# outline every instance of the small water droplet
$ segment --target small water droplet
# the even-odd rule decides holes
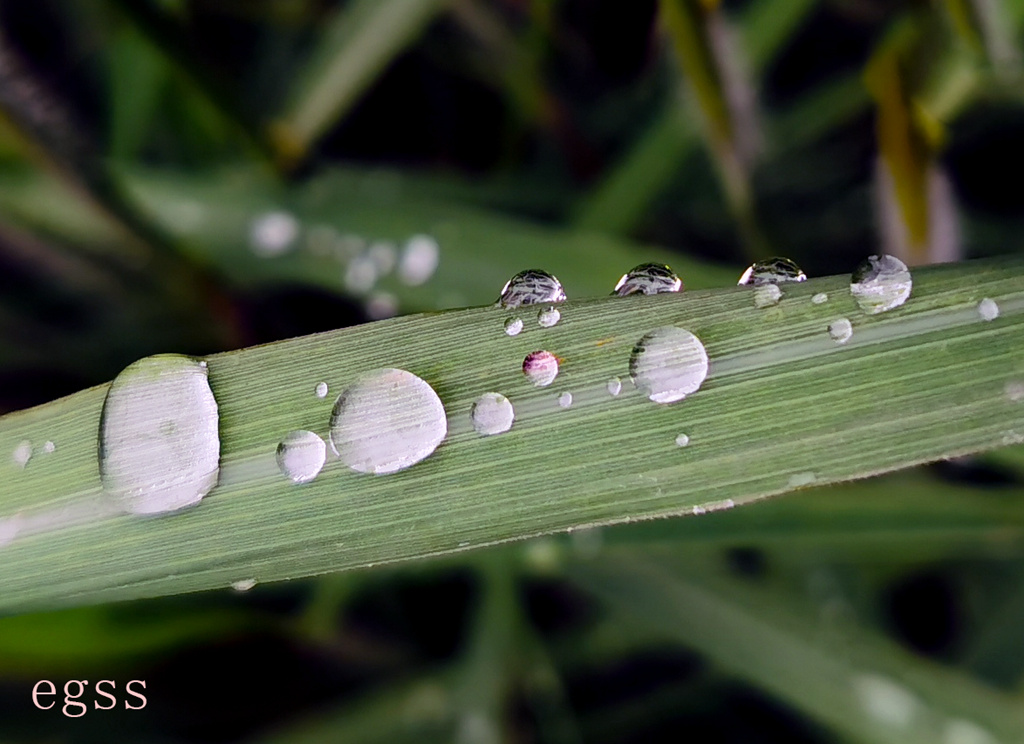
[[[693,506],[691,511],[695,515],[702,515],[706,513],[706,509],[704,507],[697,505],[698,506]]]
[[[684,433],[680,433],[675,439],[675,444],[679,447],[685,447],[689,444],[690,440],[689,436]]]
[[[513,308],[523,305],[562,302],[566,297],[562,286],[556,277],[544,271],[535,269],[520,272],[511,278],[503,288],[498,302],[502,307]]]
[[[635,294],[653,295],[654,294],[679,292],[683,287],[682,281],[667,265],[658,263],[644,263],[635,267],[621,277],[613,290],[613,294],[624,296]]]
[[[1005,384],[1004,388],[1004,392],[1007,398],[1012,402],[1019,402],[1024,401],[1024,381],[1010,381]]]
[[[364,473],[389,474],[410,467],[431,455],[447,435],[446,413],[440,398],[427,382],[404,370],[388,368],[373,371],[348,387],[338,398],[334,406],[330,422],[330,438],[332,449],[349,468]]]
[[[374,286],[378,278],[378,272],[376,264],[369,256],[364,254],[353,258],[348,264],[344,276],[344,282],[346,289],[350,292],[358,294],[369,292]]]
[[[811,301],[814,304],[822,304],[827,302],[829,298],[827,293],[821,292],[823,293],[818,293],[812,296]]]
[[[320,472],[325,462],[326,456],[326,446],[322,438],[313,432],[305,430],[296,430],[287,434],[279,444],[276,451],[276,458],[278,466],[282,473],[294,483],[305,483],[314,479]]]
[[[542,387],[550,385],[558,375],[559,369],[559,362],[556,356],[548,351],[541,350],[532,352],[525,357],[522,367],[525,375],[535,386]]]
[[[22,440],[15,448],[12,454],[12,459],[15,464],[22,468],[26,467],[32,456],[32,446],[31,442],[27,440]]]
[[[783,257],[775,257],[756,262],[745,270],[738,281],[738,285],[750,285],[759,286],[769,284],[776,284],[784,282],[802,282],[808,278],[793,260]]]
[[[773,283],[766,283],[754,287],[753,298],[755,307],[761,309],[778,304],[782,296],[782,292],[778,285]]]
[[[978,310],[979,314],[984,321],[992,321],[999,317],[1000,313],[1000,309],[997,303],[993,300],[989,298],[984,298],[978,305]]]
[[[367,251],[368,258],[373,262],[376,268],[378,277],[385,276],[393,270],[397,261],[397,251],[396,247],[393,243],[386,241],[378,241],[371,244]]]
[[[473,405],[471,409],[471,416],[474,429],[480,434],[484,436],[496,435],[509,431],[513,424],[515,416],[514,409],[510,401],[503,395],[494,392],[482,395]]]
[[[371,320],[379,320],[393,317],[398,314],[399,304],[398,298],[394,294],[387,292],[374,292],[367,300],[365,305],[366,313]]]
[[[43,452],[48,454],[53,453],[56,449],[56,444],[52,441],[49,440],[43,443]]]
[[[640,339],[633,349],[629,363],[630,376],[638,389],[651,400],[658,403],[671,403],[682,399],[699,389],[707,375],[709,365],[707,353],[701,341],[689,331],[673,326],[658,327]]]
[[[428,281],[435,272],[439,264],[440,247],[436,239],[428,235],[414,235],[406,241],[398,270],[398,276],[401,282],[409,286],[419,286]]]
[[[504,323],[504,332],[509,336],[517,336],[523,329],[524,325],[522,319],[509,317]]]
[[[299,233],[300,225],[297,219],[289,213],[284,211],[275,211],[267,213],[256,218],[251,225],[249,237],[250,246],[254,253],[262,257],[271,257],[281,255],[292,247]]]
[[[617,396],[620,394],[622,387],[621,380],[617,377],[608,381],[607,386],[608,393],[613,396]]]
[[[845,318],[841,318],[832,322],[828,327],[828,331],[831,338],[838,344],[844,344],[852,337],[853,331],[851,322]]]
[[[571,392],[564,392],[558,396],[558,405],[563,408],[567,408],[571,407],[573,400],[573,396]]]
[[[559,310],[553,307],[549,307],[538,312],[538,322],[541,327],[551,327],[559,322],[561,315]]]
[[[232,583],[231,588],[235,591],[240,593],[250,591],[257,583],[256,579],[252,578],[248,579],[240,580]]]
[[[884,254],[870,256],[857,267],[851,278],[850,290],[861,309],[867,314],[876,314],[897,308],[905,302],[912,290],[912,279],[910,271],[902,261],[892,256]]]
[[[151,514],[174,511],[198,503],[216,484],[218,479],[220,450],[218,407],[207,378],[208,369],[193,358],[168,354],[144,358],[128,366],[112,382],[105,399],[101,419],[99,467],[104,490],[132,514]]]
[[[326,382],[318,382],[315,388],[315,393],[316,397],[322,399],[326,397],[328,393],[329,388]]]

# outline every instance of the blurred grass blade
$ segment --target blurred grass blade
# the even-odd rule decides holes
[[[0,564],[0,610],[131,598],[212,588],[251,578],[262,582],[432,555],[577,527],[727,508],[801,487],[855,479],[922,462],[1024,442],[1024,367],[1018,350],[1024,340],[1024,262],[1006,259],[917,269],[912,298],[898,310],[866,317],[849,294],[849,276],[815,279],[785,288],[785,299],[770,309],[757,309],[749,286],[644,297],[567,301],[558,325],[543,330],[525,308],[526,331],[510,339],[501,330],[509,311],[488,307],[401,318],[208,357],[210,383],[220,411],[220,483],[200,505],[176,515],[149,519],[112,516],[97,473],[97,434],[106,385],[0,419],[0,452],[22,453],[3,462],[0,521],[8,537]],[[385,476],[360,476],[333,459],[313,483],[291,486],[274,465],[277,445],[290,430],[307,429],[326,437],[332,400],[358,376],[387,366],[418,374],[439,393],[448,415],[448,437],[434,455],[408,470]],[[703,340],[712,368],[701,389],[679,404],[655,405],[629,384],[629,358],[638,340],[658,326],[683,326]],[[511,432],[483,439],[474,433],[468,414],[475,399],[489,390],[507,394],[519,413]],[[521,374],[523,356],[542,347],[562,358],[561,372],[552,388],[534,388]],[[849,317],[854,334],[841,345],[830,339],[828,324]],[[982,296],[997,301],[1000,315],[987,323],[978,311]],[[624,380],[624,394],[613,398],[605,387],[613,376]],[[312,391],[322,380],[332,393],[321,400]],[[566,391],[575,397],[568,410],[555,402]],[[689,435],[689,447],[675,446],[680,433]],[[830,298],[822,304],[809,301],[823,291]],[[46,440],[56,444],[54,453],[39,449]]]
[[[353,107],[365,91],[392,61],[412,44],[443,9],[449,0],[353,0],[343,7],[329,23],[305,68],[294,83],[292,95],[283,112],[271,126],[270,134],[280,159],[286,166],[300,162],[319,137]],[[416,112],[410,111],[405,116],[410,124],[416,121]]]
[[[1024,714],[1016,700],[952,670],[913,656],[910,652],[875,635],[844,624],[841,628],[821,621],[814,606],[799,605],[782,594],[710,569],[695,571],[682,561],[641,559],[625,551],[570,568],[569,575],[614,608],[625,621],[649,627],[667,639],[699,650],[718,664],[855,741],[876,744],[934,744],[939,741],[1024,742]]]

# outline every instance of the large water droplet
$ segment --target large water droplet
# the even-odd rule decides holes
[[[322,438],[313,432],[305,430],[296,430],[287,434],[277,447],[276,454],[277,463],[282,473],[294,483],[305,483],[314,479],[322,469],[326,458],[326,446]]]
[[[538,324],[542,327],[551,327],[557,324],[562,316],[560,312],[557,308],[549,307],[541,310],[538,314]]]
[[[831,338],[838,344],[844,344],[852,337],[853,331],[851,322],[845,318],[841,318],[832,322],[828,327],[828,331]]]
[[[1000,309],[997,303],[993,300],[989,298],[984,298],[978,305],[978,312],[982,319],[986,321],[992,321],[999,317],[1000,313]]]
[[[504,331],[509,336],[517,336],[523,329],[524,325],[522,319],[509,317],[504,323]]]
[[[683,287],[682,281],[667,265],[658,263],[644,263],[635,267],[621,277],[613,290],[613,294],[624,296],[635,294],[653,295],[654,294],[679,292]]]
[[[332,449],[347,466],[359,472],[381,474],[392,473],[409,467],[428,457],[447,435],[447,424],[444,406],[432,387],[420,378],[404,370],[387,368],[372,372],[351,385],[337,398],[330,421],[330,438]]]
[[[502,307],[513,308],[522,305],[561,302],[567,299],[562,286],[556,277],[542,270],[525,270],[512,277],[502,290],[498,302]]]
[[[629,361],[630,375],[637,388],[651,400],[658,403],[669,403],[680,400],[699,389],[707,375],[709,364],[707,353],[701,341],[689,331],[673,326],[658,327],[640,339],[634,348]]]
[[[475,430],[480,434],[486,436],[495,435],[509,431],[513,424],[515,416],[512,404],[506,397],[498,393],[486,393],[473,404],[471,411],[472,422]]]
[[[850,290],[861,309],[867,314],[875,314],[891,310],[903,304],[910,295],[912,288],[912,279],[910,271],[902,261],[892,256],[883,254],[870,256],[857,267],[851,278]]]
[[[525,375],[535,386],[542,387],[550,385],[558,375],[559,365],[557,357],[548,351],[540,350],[532,352],[525,357],[522,368]]]
[[[793,260],[782,257],[776,257],[756,262],[745,270],[738,281],[738,285],[750,285],[759,286],[767,284],[776,284],[786,282],[801,282],[806,280],[806,275]]]
[[[173,511],[199,502],[218,482],[220,449],[218,407],[208,382],[206,364],[181,355],[157,355],[137,361],[122,371],[112,383],[105,399],[101,421],[99,467],[104,490],[120,502],[125,511],[137,514],[151,514]]]

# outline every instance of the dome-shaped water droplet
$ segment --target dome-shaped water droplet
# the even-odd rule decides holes
[[[620,394],[622,386],[620,379],[616,377],[608,381],[606,386],[608,391],[610,395],[614,396],[618,396]]]
[[[559,406],[563,408],[567,408],[571,407],[573,400],[573,396],[571,392],[564,392],[558,396],[558,402]]]
[[[388,368],[374,371],[351,385],[337,398],[330,421],[330,438],[332,449],[349,468],[364,473],[389,474],[409,467],[430,456],[447,435],[447,422],[444,406],[434,390],[422,379],[404,370]]]
[[[486,393],[473,404],[471,411],[471,417],[473,426],[477,433],[486,436],[499,434],[509,431],[513,424],[515,416],[514,409],[511,403],[505,396],[498,393]]]
[[[910,295],[912,288],[912,279],[910,271],[902,261],[891,255],[871,255],[857,267],[851,278],[850,290],[861,309],[866,313],[875,314],[891,310],[903,304]]]
[[[539,350],[532,352],[525,357],[522,367],[525,375],[535,386],[542,387],[550,385],[558,375],[559,365],[557,357],[548,351]]]
[[[690,443],[690,438],[685,433],[681,433],[675,438],[675,442],[676,446],[681,447],[685,447]]]
[[[986,321],[992,321],[999,317],[1000,313],[1000,309],[997,303],[993,300],[989,298],[985,298],[978,304],[978,312],[982,319]]]
[[[131,513],[150,514],[174,511],[199,502],[218,482],[220,449],[218,407],[208,382],[206,364],[181,355],[157,355],[137,361],[123,370],[111,384],[105,400],[101,419],[99,469],[104,490]]]
[[[326,458],[326,446],[322,438],[313,432],[305,430],[296,430],[287,434],[277,447],[276,454],[277,463],[282,473],[294,483],[305,483],[314,479],[322,469]]]
[[[659,403],[669,403],[680,400],[699,389],[708,372],[709,363],[706,351],[700,340],[687,330],[672,326],[657,328],[640,339],[634,348],[629,363],[630,375],[637,388],[652,401]]]
[[[504,323],[504,332],[509,336],[517,336],[523,329],[524,325],[522,319],[509,317]]]
[[[829,298],[827,293],[818,293],[812,296],[811,301],[814,304],[822,304],[827,302]]]
[[[322,399],[326,397],[328,393],[328,386],[326,382],[319,382],[315,388],[315,396]]]
[[[745,270],[738,281],[738,285],[751,285],[758,286],[768,284],[776,284],[786,282],[800,282],[805,281],[807,277],[795,262],[790,259],[782,257],[776,257],[756,262]]]
[[[755,307],[762,309],[768,307],[778,304],[782,296],[782,292],[777,284],[771,283],[754,286],[753,295]]]
[[[562,286],[556,277],[542,270],[525,270],[512,277],[502,290],[498,303],[503,307],[512,308],[522,305],[563,302],[566,298]]]
[[[538,314],[538,322],[541,327],[551,327],[558,323],[561,317],[560,311],[556,308],[552,307],[542,309]]]
[[[853,331],[851,322],[845,318],[841,318],[832,322],[828,327],[828,331],[831,338],[839,344],[844,344],[852,337]]]
[[[635,267],[621,277],[612,293],[622,297],[638,293],[648,295],[679,292],[683,287],[682,281],[667,265],[658,263],[644,263]]]

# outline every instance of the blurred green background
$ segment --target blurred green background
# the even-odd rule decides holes
[[[0,413],[29,407],[110,379],[134,359],[156,352],[212,353],[406,313],[490,303],[512,273],[535,266],[558,274],[571,297],[606,294],[629,267],[650,259],[670,262],[689,288],[730,285],[758,257],[789,255],[811,276],[848,272],[867,254],[884,250],[916,266],[1024,250],[1024,92],[1021,0],[635,0],[0,0]],[[426,562],[275,585],[0,619],[0,741],[247,741],[670,742],[932,742],[986,744],[1006,739],[1024,679],[1024,452],[1011,449],[826,490],[814,489],[728,513],[577,533]],[[90,710],[79,718],[33,708],[30,689],[38,679],[117,681],[118,710]],[[853,673],[864,710],[841,710],[822,685],[833,665]],[[983,700],[992,731],[963,719],[954,699]],[[146,679],[146,708],[123,710],[125,682]],[[437,271],[415,272],[415,257],[424,244],[437,249]]]

